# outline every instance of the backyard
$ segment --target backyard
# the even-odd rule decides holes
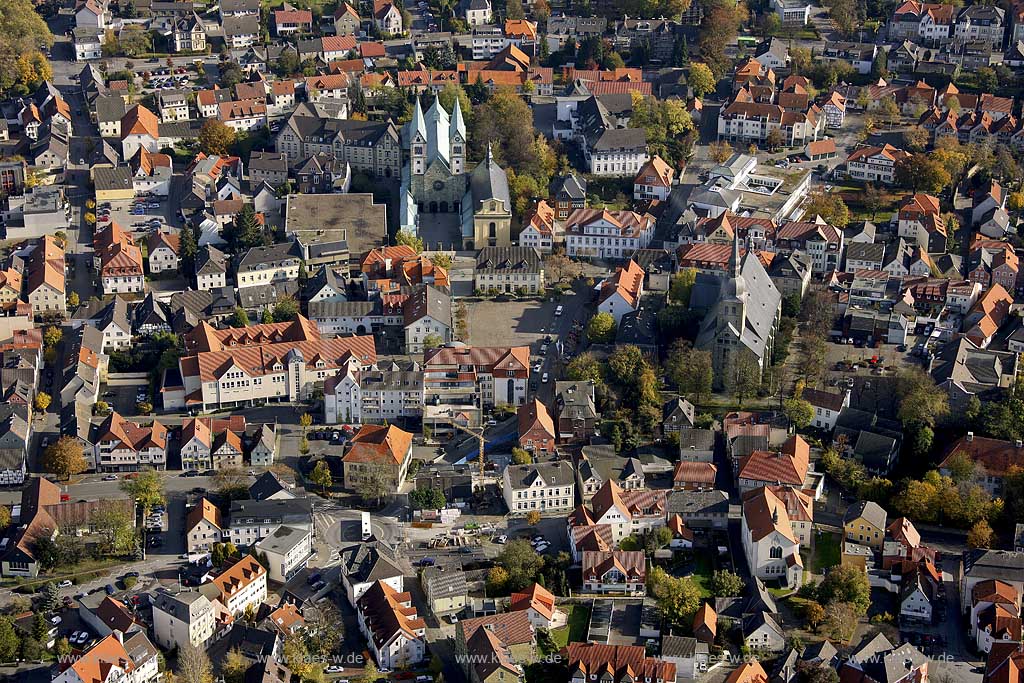
[[[551,632],[551,637],[557,651],[564,647],[570,642],[586,642],[587,638],[590,616],[590,607],[584,604],[574,603],[561,606],[567,613],[567,625]]]

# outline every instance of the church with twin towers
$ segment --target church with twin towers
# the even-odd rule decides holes
[[[401,229],[419,235],[430,243],[431,224],[457,224],[458,236],[452,235],[451,243],[458,239],[462,242],[451,246],[462,249],[478,249],[488,246],[511,246],[511,203],[507,175],[495,160],[489,146],[485,158],[471,172],[467,173],[468,142],[465,119],[457,97],[450,115],[436,97],[425,114],[418,96],[411,121],[403,127],[402,138],[406,158],[402,174]]]

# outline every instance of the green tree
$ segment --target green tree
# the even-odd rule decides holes
[[[322,492],[326,493],[327,489],[333,487],[333,481],[329,466],[325,460],[320,460],[314,467],[310,475],[311,482],[321,487]]]
[[[488,571],[485,590],[486,595],[493,596],[508,594],[509,572],[501,566],[494,566]]]
[[[662,615],[668,624],[673,625],[691,624],[694,615],[700,607],[701,600],[700,591],[691,579],[671,576],[662,567],[654,567],[648,574],[648,591],[655,599]]]
[[[32,637],[38,641],[41,641],[47,638],[49,629],[49,625],[41,612],[36,612],[33,618],[32,629]]]
[[[62,332],[60,328],[55,326],[50,326],[45,329],[43,336],[44,343],[46,347],[55,347],[62,341]]]
[[[422,239],[410,232],[400,230],[395,237],[395,241],[397,245],[402,245],[411,247],[418,253],[423,251],[424,245]]]
[[[930,376],[919,367],[902,371],[897,377],[896,391],[899,402],[899,417],[905,426],[925,426],[932,428],[949,413],[948,394],[936,385]]]
[[[390,471],[384,464],[373,463],[363,467],[355,486],[356,492],[365,500],[374,500],[379,503],[380,499],[386,495],[392,486]]]
[[[227,652],[221,666],[221,672],[226,683],[243,683],[246,670],[250,663],[236,646]]]
[[[792,398],[784,400],[783,409],[787,417],[793,426],[798,430],[807,427],[813,419],[814,411],[813,406],[805,400],[797,398]]]
[[[0,505],[0,532],[10,527],[12,520],[10,507],[4,505]]]
[[[509,575],[508,588],[513,591],[520,590],[534,582],[543,565],[543,559],[525,539],[514,539],[507,544],[497,558],[497,564],[505,568]]]
[[[436,510],[442,509],[446,506],[447,501],[443,491],[440,489],[426,487],[414,489],[410,494],[410,503],[414,509],[425,510],[423,509]]]
[[[236,328],[242,328],[248,326],[250,323],[247,312],[240,306],[237,305],[233,313],[228,319],[229,325]]]
[[[224,227],[223,236],[227,240],[229,249],[234,253],[239,253],[254,247],[264,246],[266,242],[265,234],[254,209],[253,205],[246,203],[228,226]],[[214,119],[207,119],[208,123]]]
[[[731,387],[732,392],[741,407],[745,400],[755,395],[761,384],[761,371],[757,364],[748,354],[740,353],[735,361]]]
[[[567,367],[566,374],[568,379],[575,381],[593,381],[594,383],[603,385],[604,381],[604,371],[601,363],[594,355],[589,352],[585,352],[572,359]]]
[[[225,156],[236,142],[236,132],[224,123],[214,118],[207,118],[203,124],[198,135],[198,142],[200,150],[206,154]]]
[[[693,268],[682,268],[672,279],[670,285],[669,295],[672,302],[677,305],[688,306],[690,302],[691,292],[696,280],[697,271]]]
[[[73,476],[86,470],[87,466],[82,445],[78,440],[68,436],[61,436],[57,441],[46,448],[41,463],[43,470],[66,480]]]
[[[700,62],[690,64],[687,82],[694,94],[698,98],[702,98],[707,94],[713,92],[716,88],[716,80],[711,70],[708,65]]]
[[[716,597],[731,597],[741,595],[745,584],[742,578],[733,572],[726,570],[715,570],[712,576],[711,585],[712,594]]]
[[[15,660],[20,648],[20,640],[14,627],[13,623],[9,617],[4,616],[0,618],[0,661],[7,662],[11,662]]]
[[[434,333],[426,335],[423,339],[423,348],[428,349],[437,348],[443,345],[444,341],[441,335]]]
[[[819,600],[826,603],[840,602],[852,604],[859,615],[865,615],[871,603],[870,588],[867,576],[861,569],[850,565],[841,565],[832,567],[818,588]]]
[[[696,398],[698,401],[711,394],[713,383],[713,370],[711,354],[709,351],[695,349],[689,341],[680,339],[675,341],[670,347],[666,361],[666,374],[668,378],[678,389],[681,394]]]
[[[278,299],[273,310],[273,316],[274,322],[288,322],[297,319],[300,312],[298,303],[294,297],[289,296],[285,296]]]
[[[149,33],[142,26],[135,24],[127,24],[120,32],[118,39],[121,49],[125,56],[131,57],[152,51],[152,39]]]
[[[54,39],[46,23],[37,11],[31,0],[5,0],[0,9],[0,33],[4,38],[0,43],[0,92],[13,94],[12,90],[17,86],[22,94],[27,94],[31,86],[52,77],[52,71],[46,58],[40,51],[40,45],[48,48],[53,45]]]
[[[994,533],[992,528],[986,520],[982,519],[977,522],[971,527],[966,540],[969,548],[990,548],[992,545]]]
[[[849,210],[839,193],[828,193],[821,191],[810,195],[804,207],[806,216],[811,217],[818,215],[831,225],[842,230],[848,225],[850,220]]]
[[[188,274],[194,272],[195,262],[195,258],[198,253],[198,245],[195,233],[191,226],[187,225],[180,231],[179,252],[181,263],[180,267],[182,272]]]
[[[121,489],[131,497],[142,507],[144,514],[147,515],[154,506],[167,504],[164,489],[163,476],[157,471],[150,469],[145,469],[132,479],[121,480]]]
[[[514,447],[512,450],[512,460],[514,464],[521,465],[533,463],[533,457],[529,452],[522,448]]]
[[[616,332],[616,322],[614,317],[610,313],[604,312],[600,312],[593,316],[588,323],[586,330],[587,338],[591,343],[602,344],[612,343],[614,341]]]

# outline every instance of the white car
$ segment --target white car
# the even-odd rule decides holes
[[[548,383],[549,379],[549,375],[546,371],[542,376],[542,380],[541,378],[542,383]]]
[[[50,619],[50,623],[53,625],[58,625],[62,622],[62,618],[59,616],[54,616]]]
[[[549,543],[545,541],[535,546],[535,551],[538,553],[543,553],[550,547]]]
[[[61,589],[70,587],[73,585],[72,581],[65,579],[58,584],[58,588],[62,588]]]
[[[340,673],[343,671],[343,667],[339,665],[330,665],[324,669],[325,673]]]
[[[502,535],[498,536],[494,541],[498,544],[506,544],[508,540],[508,539],[507,535]]]
[[[543,362],[539,361],[534,364],[532,370],[535,374],[541,372],[542,368],[542,363]]]
[[[560,317],[563,314],[564,308],[562,305],[558,305],[555,310],[554,314],[556,317]]]

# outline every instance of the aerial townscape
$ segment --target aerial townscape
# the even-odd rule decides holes
[[[0,0],[0,683],[1024,683],[1024,270],[1024,0],[283,0]]]

